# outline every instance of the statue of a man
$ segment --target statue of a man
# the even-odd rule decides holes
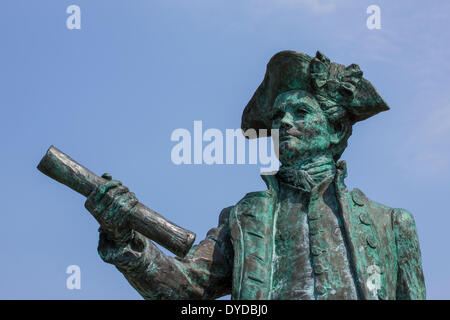
[[[265,78],[244,110],[241,129],[279,129],[279,159],[282,165],[275,175],[262,175],[268,190],[249,193],[234,206],[223,209],[220,214],[218,226],[209,231],[205,240],[194,246],[184,258],[166,256],[151,241],[129,227],[126,216],[137,202],[136,196],[114,179],[100,186],[87,198],[86,209],[106,222],[100,232],[99,253],[103,260],[116,266],[136,290],[146,299],[214,299],[229,294],[235,299],[425,299],[425,289],[419,244],[413,216],[405,209],[393,209],[368,199],[359,189],[348,191],[343,181],[347,174],[345,161],[338,161],[352,132],[352,125],[389,108],[355,64],[345,67],[331,61],[318,51],[315,57],[292,51],[284,51],[275,55],[268,64]]]

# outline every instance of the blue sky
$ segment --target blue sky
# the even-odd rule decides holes
[[[216,223],[220,210],[237,202],[248,192],[265,189],[257,165],[174,165],[169,157],[175,142],[170,141],[171,132],[179,127],[193,130],[193,120],[203,120],[203,128],[239,128],[242,110],[263,78],[266,64],[272,55],[281,50],[291,49],[314,55],[318,49],[341,64],[357,63],[392,109],[356,125],[344,156],[349,169],[348,188],[359,187],[369,198],[390,206],[408,209],[415,217],[421,245],[428,299],[450,299],[450,261],[447,233],[450,222],[448,207],[450,168],[450,96],[449,91],[450,55],[448,19],[449,1],[376,1],[354,0],[330,1],[297,0],[183,1],[106,0],[40,1],[2,0],[0,15],[1,62],[0,83],[0,122],[2,183],[0,187],[3,220],[0,226],[1,278],[0,299],[137,299],[141,298],[113,266],[104,263],[97,254],[97,224],[84,207],[84,198],[38,172],[36,166],[48,147],[53,144],[98,174],[109,172],[136,193],[139,200],[178,224],[195,232],[199,242]],[[67,6],[79,4],[82,14],[81,30],[68,30],[65,23]],[[81,290],[66,290],[66,267],[73,264],[81,267]],[[366,9],[371,3],[381,7],[381,30],[368,30]]]

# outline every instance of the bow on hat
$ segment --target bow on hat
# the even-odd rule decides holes
[[[362,78],[363,73],[357,64],[353,64],[345,68],[342,64],[330,63],[330,59],[318,51],[315,58],[313,58],[310,64],[310,74],[312,82],[316,95],[318,95],[329,98],[335,102],[348,103],[354,99],[357,87]]]

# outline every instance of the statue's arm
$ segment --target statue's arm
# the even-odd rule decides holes
[[[411,213],[403,209],[394,209],[392,214],[393,228],[396,243],[398,267],[397,282],[397,287],[396,298],[401,300],[426,299],[426,292],[422,267],[422,262],[420,248],[414,218]]]
[[[206,238],[197,245],[193,246],[186,256],[182,259],[166,255],[148,239],[134,231],[131,239],[121,243],[112,240],[106,233],[101,231],[98,250],[101,257],[104,261],[115,265],[121,271],[132,286],[146,299],[215,299],[231,293],[231,282],[233,254],[228,224],[229,208],[223,210],[220,216],[218,227],[210,230]]]

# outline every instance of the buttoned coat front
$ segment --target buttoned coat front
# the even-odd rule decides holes
[[[348,192],[343,180],[346,175],[345,163],[341,161],[334,181],[344,227],[345,237],[350,255],[350,262],[357,286],[359,297],[363,299],[425,299],[425,289],[419,244],[413,215],[403,209],[393,209],[370,200],[358,188]],[[230,211],[229,224],[234,253],[232,293],[232,299],[270,299],[273,280],[274,224],[278,191],[277,179],[273,176],[262,176],[269,189],[265,191],[249,193]],[[319,185],[312,193],[312,197],[320,195]],[[320,211],[312,213],[320,218]],[[327,292],[321,292],[324,299]]]

